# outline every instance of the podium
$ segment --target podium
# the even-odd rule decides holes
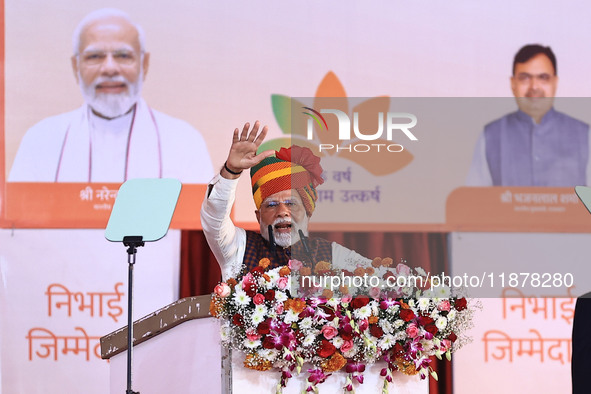
[[[230,351],[220,345],[220,321],[209,315],[210,294],[181,299],[138,320],[133,323],[134,342],[133,388],[141,394],[173,393],[178,394],[201,393],[221,393],[226,394],[249,393],[274,393],[280,377],[280,371],[260,372],[243,367],[244,354]],[[110,361],[110,394],[123,394],[126,386],[127,327],[123,327],[101,338],[101,357]],[[407,376],[397,372],[389,388],[390,393],[403,394],[428,394],[428,380],[420,380],[419,376]],[[366,368],[364,384],[355,386],[355,393],[381,393],[383,381],[379,372],[386,364],[382,362]],[[318,386],[320,393],[342,392],[347,373],[339,371],[333,374],[323,383]],[[304,366],[301,375],[294,375],[283,390],[284,394],[301,393],[306,386],[308,364]]]

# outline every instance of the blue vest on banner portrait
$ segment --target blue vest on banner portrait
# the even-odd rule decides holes
[[[577,185],[586,185],[586,170],[589,154],[589,126],[583,122],[551,109],[545,115],[539,124],[535,124],[531,117],[520,110],[488,124],[485,128],[486,157],[494,186],[540,186],[569,187]]]

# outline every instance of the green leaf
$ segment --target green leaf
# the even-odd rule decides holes
[[[274,115],[277,122],[284,135],[285,134],[291,134],[291,98],[287,96],[276,94],[271,94],[271,102]]]

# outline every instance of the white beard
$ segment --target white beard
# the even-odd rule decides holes
[[[292,245],[298,242],[300,238],[298,230],[301,229],[304,235],[308,236],[308,226],[309,220],[306,214],[304,218],[301,223],[297,223],[290,218],[286,219],[276,219],[272,224],[273,228],[277,225],[283,223],[292,223],[291,233],[279,233],[273,232],[275,244],[279,246],[284,248]],[[260,229],[261,235],[265,240],[269,241],[268,225],[261,222],[260,225]]]
[[[139,76],[135,83],[130,83],[126,78],[121,75],[110,78],[101,76],[96,79],[89,85],[85,84],[79,74],[80,86],[83,98],[88,105],[97,113],[107,118],[115,118],[125,114],[138,102],[141,93],[143,77],[143,66]],[[127,91],[119,94],[105,93],[96,93],[96,85],[105,82],[120,82],[125,83],[128,87]]]

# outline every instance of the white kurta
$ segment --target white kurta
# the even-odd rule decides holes
[[[109,182],[118,183],[133,178],[175,178],[184,183],[207,183],[213,175],[213,166],[204,140],[200,133],[186,122],[169,116],[149,108],[141,99],[135,113],[111,120],[106,120],[94,115],[87,105],[73,111],[44,119],[27,131],[20,145],[8,179],[12,182]]]

